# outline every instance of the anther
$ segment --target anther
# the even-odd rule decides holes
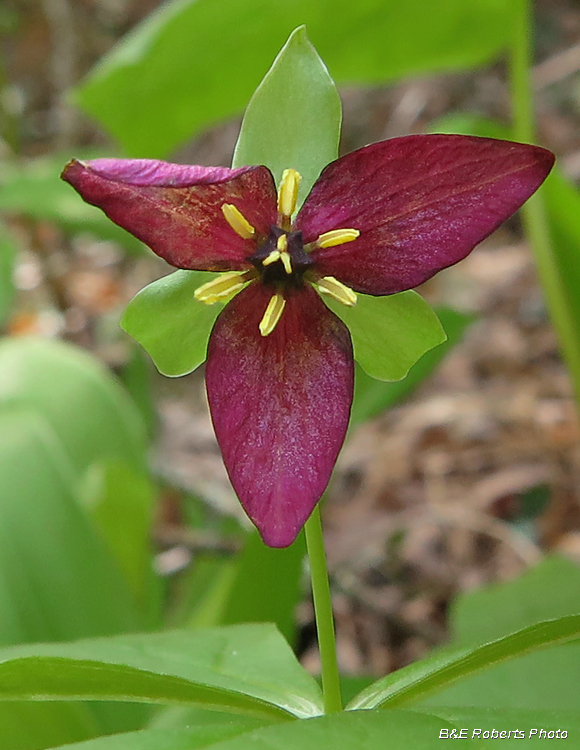
[[[278,237],[277,242],[277,249],[279,252],[279,258],[281,261],[287,274],[289,275],[293,272],[290,255],[287,250],[288,244],[287,234],[283,234]]]
[[[236,233],[244,239],[251,239],[255,234],[255,229],[247,220],[235,205],[226,203],[224,203],[221,208],[223,214],[227,222]]]
[[[269,253],[269,255],[262,261],[262,265],[265,266],[269,265],[279,260],[280,258],[280,251],[278,250],[274,250]]]
[[[194,298],[203,303],[210,305],[219,302],[226,302],[230,296],[242,289],[245,284],[252,276],[252,272],[226,272],[197,288],[194,292]]]
[[[319,236],[315,244],[321,248],[326,248],[353,241],[359,237],[361,231],[350,228],[345,228],[343,229],[338,229],[329,231]]]
[[[327,294],[343,304],[349,306],[354,306],[357,301],[357,295],[353,290],[332,276],[328,276],[320,279],[315,283],[320,292]]]
[[[262,336],[268,336],[275,328],[280,319],[284,309],[286,302],[284,295],[275,293],[270,300],[259,325],[259,329]]]
[[[289,276],[293,271],[291,262],[291,258],[288,252],[282,252],[280,255],[280,259],[284,267],[285,271]]]
[[[288,219],[292,216],[296,207],[298,193],[301,176],[295,169],[286,169],[283,173],[278,196],[278,212],[284,217]]]

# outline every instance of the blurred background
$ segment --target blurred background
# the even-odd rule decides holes
[[[3,324],[0,364],[0,643],[61,639],[151,627],[280,618],[308,668],[318,669],[312,610],[298,552],[280,553],[273,590],[284,590],[269,611],[258,582],[246,610],[231,599],[242,564],[262,575],[269,554],[249,532],[223,467],[207,411],[202,368],[182,379],[165,379],[117,325],[124,306],[139,289],[172,269],[83,203],[57,176],[69,157],[95,154],[158,157],[185,163],[229,165],[243,106],[294,24],[267,37],[266,2],[250,4],[269,46],[244,78],[245,55],[254,56],[253,46],[224,42],[225,70],[219,69],[221,50],[192,72],[176,46],[171,82],[209,101],[208,87],[241,83],[238,100],[191,125],[191,138],[178,133],[147,145],[149,122],[171,130],[177,121],[169,104],[143,91],[142,105],[119,125],[114,118],[125,104],[105,89],[120,68],[127,72],[149,43],[134,35],[114,61],[93,67],[145,19],[168,11],[155,0],[0,0],[0,308]],[[323,513],[336,612],[341,669],[353,674],[383,674],[420,657],[450,637],[450,609],[460,593],[516,578],[556,553],[563,558],[553,580],[572,576],[574,594],[580,593],[580,579],[571,572],[580,562],[579,429],[571,388],[518,219],[514,217],[458,266],[444,271],[419,290],[441,313],[451,344],[420,361],[403,386],[387,387],[359,377],[353,424],[326,497]],[[314,28],[312,40],[337,76],[344,105],[343,154],[373,141],[415,132],[507,127],[511,116],[505,54],[496,40],[465,62],[434,58],[429,66],[348,76]],[[539,143],[555,151],[571,191],[580,178],[580,3],[576,0],[539,0],[535,3],[534,76]],[[119,614],[103,616],[94,591],[117,597]],[[570,216],[579,205],[577,193],[564,191]],[[580,235],[576,225],[563,240],[577,248]],[[75,607],[64,601],[75,590]]]

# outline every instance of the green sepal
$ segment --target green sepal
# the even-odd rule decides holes
[[[147,350],[161,374],[170,377],[178,377],[190,373],[206,360],[207,343],[216,318],[224,306],[219,303],[208,305],[194,299],[194,292],[198,287],[216,277],[217,273],[179,270],[150,284],[139,292],[129,303],[121,320],[121,327]]]
[[[234,154],[233,167],[255,164],[265,164],[273,173],[276,183],[279,185],[284,169],[291,168],[299,172],[302,178],[299,192],[298,207],[308,194],[323,168],[338,156],[342,112],[340,97],[324,63],[310,42],[303,26],[294,30],[250,100],[245,113]]]
[[[379,380],[394,381],[404,378],[413,364],[425,353],[446,340],[446,333],[432,308],[415,291],[406,291],[394,295],[379,297],[362,294],[357,294],[357,305],[348,307],[324,295],[323,299],[331,309],[349,328],[352,338],[355,358],[367,374]]]

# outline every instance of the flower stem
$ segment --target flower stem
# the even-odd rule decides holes
[[[580,412],[580,336],[575,324],[575,320],[570,304],[567,290],[552,246],[544,201],[541,189],[523,206],[522,215],[524,229],[535,259],[536,267],[552,322],[558,334],[563,355],[573,384],[578,411]],[[532,54],[532,14],[529,0],[512,0],[515,19],[510,64],[514,138],[531,143],[535,138],[535,129],[533,105],[533,92],[531,76]]]
[[[318,503],[305,525],[306,542],[310,565],[312,587],[316,622],[322,670],[322,683],[324,698],[325,713],[337,712],[342,710],[342,703],[336,649],[335,633],[329,582],[322,529],[319,504]]]

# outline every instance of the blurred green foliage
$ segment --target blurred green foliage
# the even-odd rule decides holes
[[[257,0],[172,0],[150,16],[101,61],[72,98],[117,139],[128,156],[164,157],[203,129],[241,112],[293,28],[305,23],[308,35],[338,83],[375,84],[395,80],[404,76],[469,68],[485,63],[500,54],[509,41],[513,4],[508,0],[446,0],[442,2],[383,0]]]

